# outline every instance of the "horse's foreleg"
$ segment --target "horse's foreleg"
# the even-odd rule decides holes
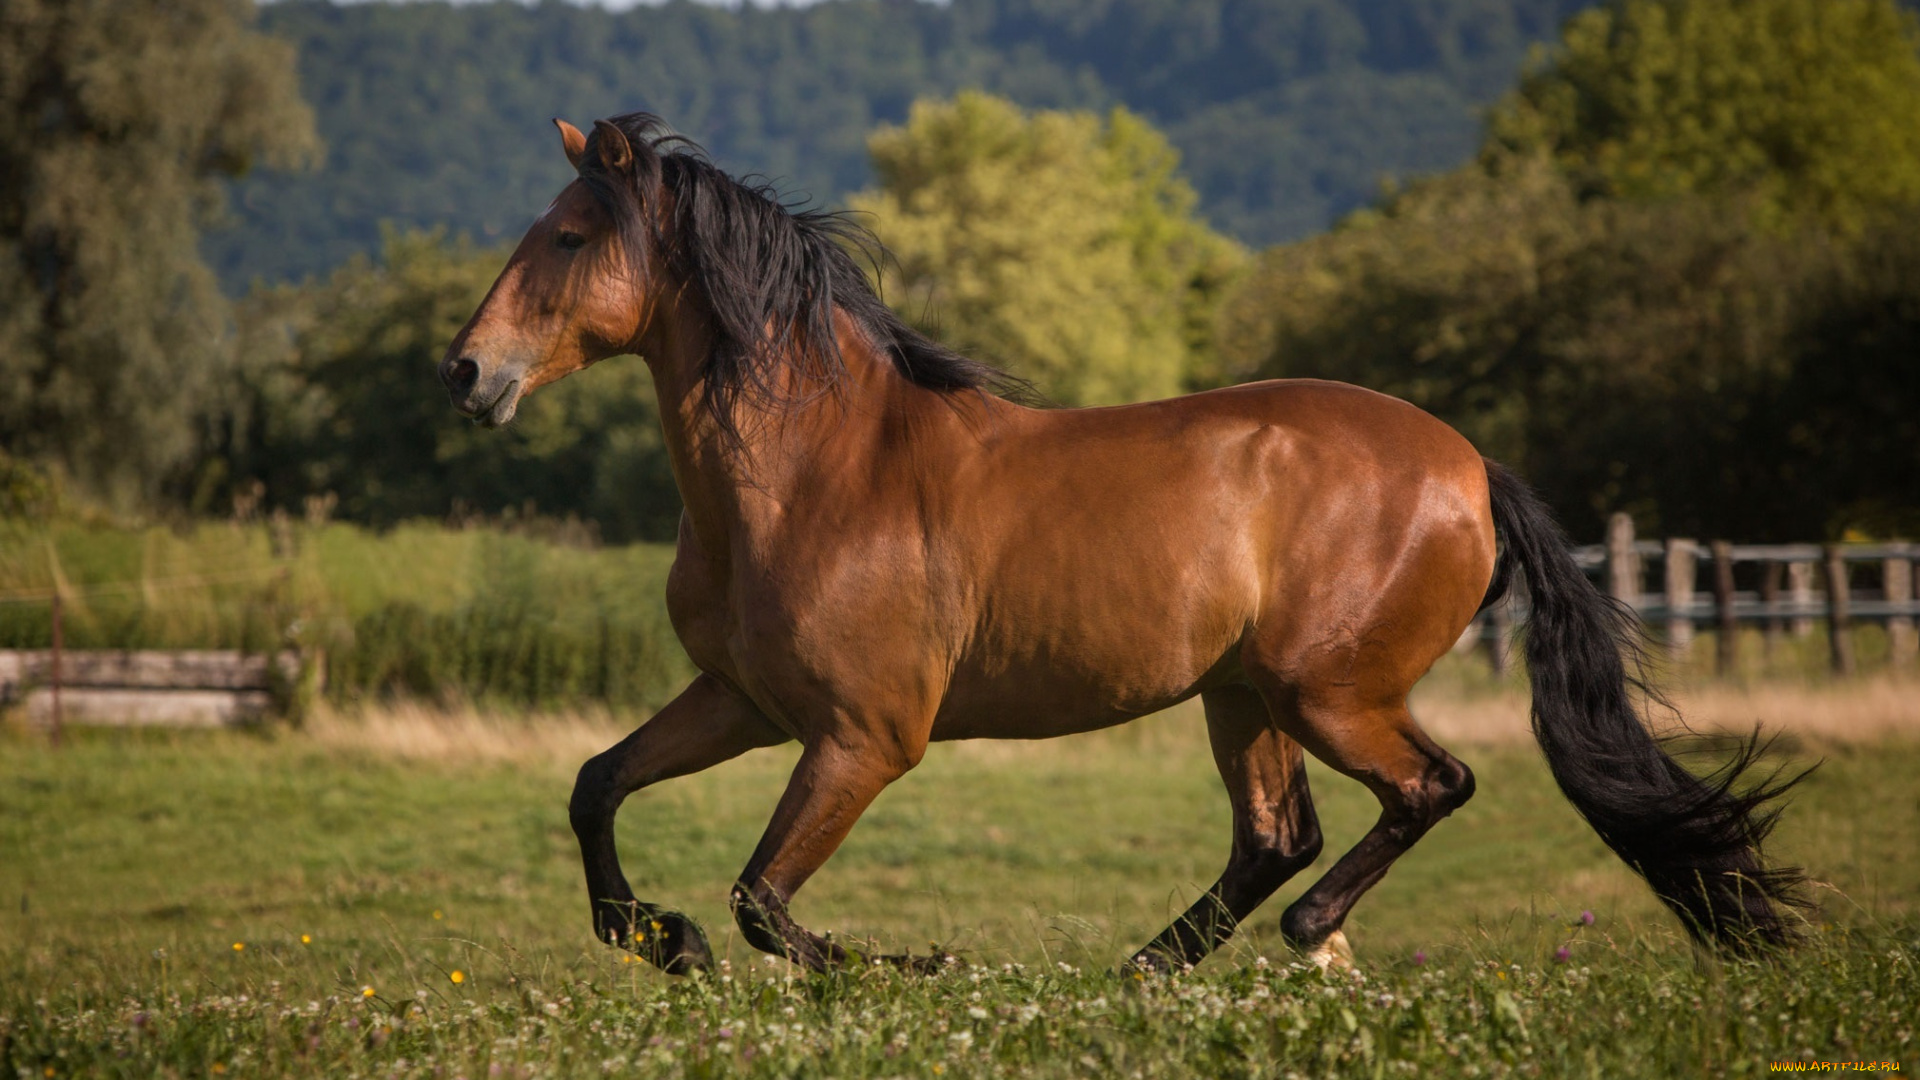
[[[685,916],[636,900],[622,871],[615,844],[614,821],[618,807],[629,794],[647,785],[709,768],[752,749],[784,742],[790,737],[763,717],[749,701],[704,674],[645,724],[609,750],[590,759],[580,770],[569,806],[570,819],[581,849],[597,938],[629,949],[671,973],[681,974],[710,965],[710,952],[700,928]]]
[[[865,753],[823,741],[806,749],[764,835],[732,892],[732,906],[745,940],[755,948],[819,971],[845,962],[849,956],[842,947],[803,928],[789,914],[788,903],[800,887],[817,871],[838,847],[854,823],[885,786],[904,773],[913,764],[893,754]]]
[[[1263,699],[1249,686],[1232,686],[1206,692],[1203,697],[1212,752],[1228,793],[1233,815],[1232,847],[1227,867],[1211,889],[1130,961],[1137,968],[1162,971],[1196,964],[1232,936],[1239,924],[1293,875],[1314,861],[1322,847],[1322,838],[1311,800],[1300,745],[1277,728]]]

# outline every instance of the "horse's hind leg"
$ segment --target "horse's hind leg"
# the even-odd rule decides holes
[[[1347,961],[1342,924],[1359,898],[1385,875],[1391,865],[1437,822],[1470,799],[1475,786],[1471,770],[1433,742],[1415,723],[1402,698],[1389,704],[1365,704],[1337,684],[1297,693],[1293,709],[1279,711],[1283,721],[1298,741],[1328,765],[1366,785],[1381,803],[1382,813],[1373,828],[1283,914],[1281,929],[1287,941],[1323,965]]]
[[[1152,971],[1196,964],[1232,936],[1239,924],[1278,888],[1317,857],[1323,843],[1308,788],[1301,746],[1276,726],[1263,699],[1249,686],[1237,685],[1206,692],[1203,696],[1211,747],[1230,800],[1233,817],[1232,848],[1226,868],[1211,889],[1131,960],[1134,966]]]
[[[615,844],[614,819],[619,805],[630,793],[653,783],[703,770],[752,749],[786,741],[790,737],[766,719],[748,701],[704,674],[645,724],[615,746],[589,760],[580,770],[569,806],[570,821],[580,843],[596,934],[601,940],[630,949],[674,975],[710,966],[710,953],[699,927],[683,916],[636,900],[621,869]]]

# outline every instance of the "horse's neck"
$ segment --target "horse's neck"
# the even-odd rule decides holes
[[[866,343],[865,336],[842,317],[836,321],[847,373],[830,389],[797,374],[803,365],[788,365],[772,383],[770,400],[744,391],[729,404],[736,438],[724,429],[709,407],[706,388],[700,375],[710,340],[698,327],[667,327],[663,339],[646,351],[660,405],[665,444],[688,516],[701,545],[715,555],[730,549],[735,541],[764,533],[784,511],[798,488],[817,479],[822,468],[857,469],[880,440],[891,415],[909,404],[914,392],[929,393],[912,386]]]

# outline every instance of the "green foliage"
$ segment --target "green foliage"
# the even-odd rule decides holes
[[[1920,47],[1920,21],[1892,0],[1617,0],[1569,20],[1550,65],[1529,75],[1492,115],[1491,138],[1506,148],[1548,152],[1586,190],[1632,199],[1658,199],[1690,194],[1755,196],[1764,221],[1795,223],[1807,218],[1856,234],[1881,207],[1920,202]]]
[[[1072,5],[1049,0],[957,0],[948,4],[837,0],[805,5],[669,3],[619,11],[564,3],[352,4],[291,0],[266,7],[265,25],[301,49],[303,87],[331,149],[326,169],[310,177],[246,181],[237,194],[242,225],[209,245],[230,288],[242,289],[255,275],[277,280],[327,272],[354,253],[378,250],[382,220],[417,229],[443,225],[490,245],[516,237],[570,174],[553,149],[549,116],[584,120],[649,107],[701,141],[729,171],[760,173],[829,206],[873,183],[864,143],[874,125],[903,123],[913,100],[981,88],[1031,108],[1130,109],[1169,134],[1214,226],[1251,244],[1304,236],[1372,198],[1381,176],[1447,169],[1471,155],[1479,133],[1475,111],[1509,87],[1530,43],[1549,39],[1562,19],[1592,0],[1126,0]]]
[[[608,548],[563,546],[516,529],[407,525],[378,536],[348,525],[312,523],[276,516],[263,524],[207,523],[182,532],[69,523],[0,522],[0,613],[0,648],[47,648],[51,634],[48,605],[27,598],[59,589],[65,598],[65,642],[74,649],[223,648],[262,651],[301,646],[325,652],[329,694],[338,703],[399,697],[478,701],[527,707],[593,704],[627,710],[657,707],[681,688],[691,673],[666,617],[662,596],[672,550],[655,544]]]
[[[1920,337],[1920,251],[1911,223],[1890,229],[1864,246],[1815,228],[1783,236],[1752,231],[1744,204],[1695,197],[1652,204],[1581,199],[1565,176],[1541,160],[1514,159],[1417,183],[1325,236],[1268,252],[1223,317],[1223,352],[1239,374],[1336,377],[1407,398],[1454,424],[1489,456],[1514,464],[1548,495],[1576,536],[1599,536],[1611,511],[1633,511],[1642,527],[1670,534],[1789,540],[1859,528],[1882,534],[1915,528],[1920,492],[1910,465],[1920,444],[1920,389],[1911,349]]]
[[[1027,116],[1009,100],[968,92],[948,103],[917,102],[905,127],[882,127],[869,142],[880,187],[851,199],[852,208],[867,215],[893,259],[882,268],[883,291],[902,314],[961,349],[996,361],[1065,405],[1106,404],[1171,396],[1209,363],[1212,315],[1221,293],[1245,257],[1238,247],[1194,219],[1194,193],[1176,174],[1177,154],[1149,124],[1119,108],[1103,119],[1091,113],[1042,111]]]
[[[91,491],[120,504],[138,505],[154,498],[162,481],[196,450],[197,424],[228,367],[226,303],[198,251],[199,232],[220,210],[227,178],[244,175],[255,161],[284,167],[308,161],[318,152],[311,114],[298,98],[291,46],[250,31],[251,0],[9,0],[0,10],[0,451],[60,463]]]
[[[505,261],[505,253],[446,243],[440,235],[389,233],[381,263],[353,258],[323,282],[261,290],[241,310],[245,367],[216,450],[203,462],[190,502],[199,510],[218,509],[230,493],[261,483],[270,504],[300,512],[308,499],[337,498],[341,516],[376,525],[459,512],[583,517],[594,521],[608,540],[673,539],[680,509],[661,440],[650,378],[642,362],[627,356],[557,383],[529,399],[513,426],[497,433],[479,429],[453,413],[435,371],[446,347],[480,303]]]

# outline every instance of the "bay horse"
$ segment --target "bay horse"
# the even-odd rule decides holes
[[[787,208],[770,186],[733,180],[651,114],[629,113],[582,131],[555,120],[576,177],[536,220],[438,368],[458,410],[489,427],[509,422],[527,393],[609,357],[637,353],[650,368],[683,513],[666,599],[672,625],[700,674],[669,705],[581,769],[570,800],[596,935],[677,974],[711,964],[704,932],[687,917],[634,898],[615,851],[614,813],[633,791],[793,739],[803,750],[770,822],[730,894],[745,942],[814,970],[860,958],[797,923],[789,905],[877,795],[941,739],[1043,739],[1118,725],[1198,695],[1232,812],[1231,850],[1219,881],[1130,961],[1144,971],[1196,965],[1322,848],[1302,751],[1366,786],[1382,806],[1378,822],[1282,915],[1283,938],[1323,966],[1352,962],[1341,926],[1355,904],[1420,837],[1474,793],[1473,773],[1414,723],[1407,693],[1519,573],[1533,604],[1525,646],[1537,738],[1564,795],[1699,940],[1746,952],[1790,940],[1799,878],[1761,859],[1780,784],[1737,784],[1758,751],[1755,740],[1718,774],[1697,778],[1648,733],[1635,704],[1637,623],[1586,579],[1541,500],[1445,424],[1401,400],[1331,381],[1271,381],[1122,407],[1044,410],[1000,396],[1001,375],[911,330],[877,296],[848,245],[866,235],[840,215]]]

